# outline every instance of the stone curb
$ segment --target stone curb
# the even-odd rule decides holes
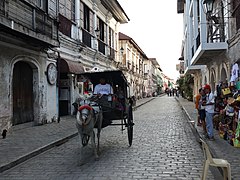
[[[13,161],[0,167],[0,173],[1,173],[21,163],[27,160],[44,152],[56,146],[60,146],[62,144],[66,142],[70,139],[78,135],[77,131],[76,133],[70,135],[64,138],[62,138],[46,145],[35,150],[25,155],[24,155]]]
[[[1,173],[27,160],[44,152],[56,146],[58,146],[65,143],[66,142],[70,139],[78,135],[78,132],[76,132],[68,136],[55,141],[37,149],[29,153],[24,155],[13,161],[0,167],[0,173]],[[137,106],[133,107],[133,111],[134,111],[139,107],[151,101],[156,98],[152,98],[147,101]]]
[[[201,148],[202,148],[200,139],[201,137],[199,133],[192,122],[194,122],[187,111],[179,101],[177,98],[175,98],[178,102],[182,109],[186,115],[189,121],[188,120],[191,129],[195,137],[197,142],[199,143],[200,147]],[[212,155],[215,157],[217,157],[217,155],[215,151],[209,146],[209,147],[211,150]],[[223,176],[223,172],[221,168],[217,168],[220,174]],[[207,141],[206,143],[209,145]]]

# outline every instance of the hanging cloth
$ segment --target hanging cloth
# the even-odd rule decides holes
[[[234,63],[233,67],[232,65],[231,77],[230,82],[235,82],[237,80],[239,71],[239,67],[237,63]]]

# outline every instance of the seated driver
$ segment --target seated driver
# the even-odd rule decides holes
[[[110,84],[106,83],[106,82],[105,78],[100,78],[100,83],[95,86],[93,94],[98,95],[106,95],[113,94],[113,89]]]

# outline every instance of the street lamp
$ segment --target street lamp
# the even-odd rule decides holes
[[[213,10],[213,8],[214,0],[204,0],[203,3],[204,5],[205,3],[205,8],[206,14],[211,14]]]
[[[124,50],[124,48],[122,46],[120,49],[120,53],[123,54]]]
[[[98,39],[100,35],[100,31],[98,27],[96,27],[95,31],[94,29],[95,34],[94,41],[94,47],[95,45],[94,49],[95,47],[94,61],[93,65],[94,67],[97,59],[97,55],[99,50],[99,43]]]
[[[100,29],[99,31],[98,26],[96,30],[95,28],[95,32],[96,38],[98,38],[100,34]]]

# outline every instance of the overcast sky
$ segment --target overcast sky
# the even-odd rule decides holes
[[[159,63],[164,74],[173,79],[177,80],[179,74],[176,70],[176,66],[179,62],[178,59],[181,54],[181,48],[183,37],[183,14],[177,14],[177,1],[175,0],[118,0],[124,10],[128,16],[130,20],[127,24],[122,24],[119,31],[131,37],[145,53],[148,58],[156,58]]]

